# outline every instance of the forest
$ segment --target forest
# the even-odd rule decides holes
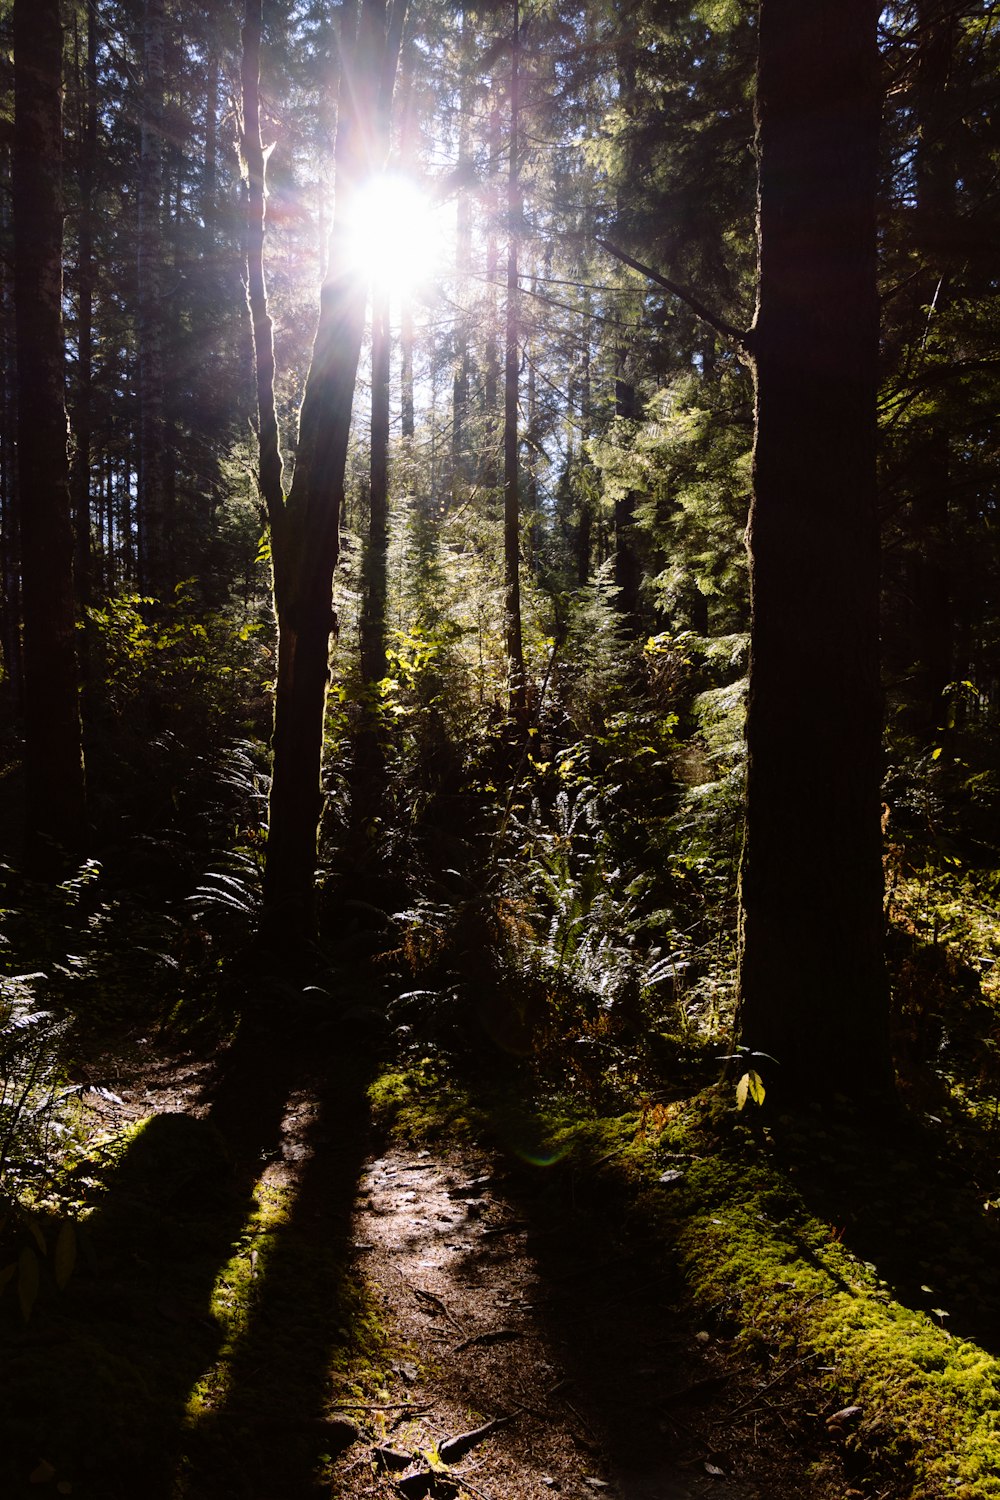
[[[987,0],[188,0],[0,0],[0,1470],[3,1494],[173,1500],[535,1500],[550,1493],[638,1500],[992,1500],[1000,1487],[1000,9]]]

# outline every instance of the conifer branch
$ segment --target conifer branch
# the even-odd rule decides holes
[[[613,242],[597,236],[597,243],[611,255],[669,292],[690,308],[698,318],[747,353],[751,353],[751,335],[749,331],[741,330],[713,313],[691,293],[679,285],[633,257]]]

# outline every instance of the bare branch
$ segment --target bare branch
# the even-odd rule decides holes
[[[750,331],[741,330],[714,314],[702,303],[684,288],[633,257],[613,242],[598,236],[597,243],[610,254],[675,296],[693,311],[697,317],[721,335],[747,353],[751,352],[752,340]]]

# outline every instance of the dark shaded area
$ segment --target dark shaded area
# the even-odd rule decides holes
[[[672,1180],[645,1192],[619,1167],[623,1141],[607,1150],[605,1141],[553,1161],[545,1148],[529,1082],[511,1075],[501,1103],[492,1080],[473,1087],[505,1160],[490,1186],[511,1204],[537,1264],[542,1291],[532,1311],[562,1361],[550,1396],[563,1413],[579,1447],[606,1462],[616,1490],[634,1500],[688,1500],[710,1483],[720,1500],[776,1494],[799,1500],[828,1494],[824,1472],[810,1477],[813,1464],[840,1473],[839,1460],[803,1393],[791,1386],[774,1405],[756,1394],[776,1372],[762,1365],[759,1378],[730,1344],[736,1330],[692,1302],[678,1254],[674,1230],[683,1222],[683,1204],[673,1217],[671,1198],[687,1164],[679,1161]],[[491,1260],[503,1255],[502,1238],[487,1238],[478,1256],[471,1256],[468,1275],[487,1277]]]
[[[946,1128],[938,1119],[906,1117],[883,1139],[849,1121],[802,1120],[778,1131],[777,1160],[796,1183],[810,1212],[830,1224],[831,1236],[860,1259],[874,1264],[893,1297],[905,1305],[931,1313],[949,1332],[971,1340],[994,1355],[1000,1354],[1000,1224],[990,1198],[997,1188],[996,1131],[968,1125]]]
[[[4,1305],[3,1406],[10,1424],[3,1443],[4,1494],[35,1494],[28,1478],[41,1460],[50,1462],[59,1481],[72,1483],[75,1495],[165,1494],[189,1388],[220,1351],[220,1330],[209,1314],[210,1291],[218,1266],[228,1255],[248,1210],[222,1136],[210,1123],[167,1113],[154,1119],[132,1140],[108,1179],[102,1202],[81,1233],[81,1264],[61,1298],[42,1296],[26,1329],[13,1300]]]
[[[64,1293],[44,1285],[27,1327],[10,1295],[0,1309],[0,1402],[5,1415],[0,1471],[4,1496],[38,1494],[29,1477],[43,1459],[56,1471],[51,1477],[82,1497],[305,1495],[316,1493],[317,1460],[337,1436],[324,1426],[327,1371],[336,1349],[353,1350],[357,1298],[346,1285],[345,1244],[354,1184],[366,1147],[364,1049],[343,1036],[329,1013],[246,1027],[220,1063],[206,1119],[171,1112],[155,1116],[130,1139],[99,1185],[93,1179],[78,1185],[96,1196],[96,1206],[81,1232],[80,1262]],[[232,1355],[231,1401],[192,1433],[186,1427],[186,1404],[194,1385],[222,1353],[225,1331],[210,1313],[211,1293],[218,1273],[238,1250],[251,1254],[244,1237],[255,1185],[268,1162],[280,1158],[287,1101],[294,1093],[313,1099],[311,1126],[298,1149],[309,1157],[292,1210],[261,1267],[259,1291],[249,1326]]]
[[[323,1029],[297,1054],[298,1074],[291,1084],[305,1090],[299,1106],[307,1116],[305,1128],[295,1136],[290,1153],[303,1161],[291,1209],[268,1253],[261,1294],[230,1361],[230,1384],[224,1406],[201,1422],[186,1457],[183,1494],[193,1500],[213,1500],[217,1497],[301,1496],[327,1494],[321,1475],[323,1456],[333,1456],[354,1438],[347,1424],[328,1418],[330,1370],[364,1349],[367,1331],[360,1294],[349,1276],[351,1216],[360,1168],[369,1147],[365,1090],[370,1074],[356,1037],[341,1025]],[[278,1136],[283,1100],[274,1085],[274,1041],[264,1034],[246,1048],[241,1067],[223,1079],[211,1111],[232,1138],[252,1137],[258,1099],[278,1106]],[[317,1044],[322,1067],[315,1069]]]

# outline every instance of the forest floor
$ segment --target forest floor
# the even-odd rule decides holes
[[[94,1096],[90,1152],[79,1169],[82,1193],[93,1190],[77,1268],[63,1292],[44,1285],[26,1325],[7,1298],[2,1326],[0,1468],[4,1496],[61,1494],[207,1500],[453,1496],[500,1500],[606,1495],[623,1500],[827,1500],[902,1494],[896,1487],[845,1474],[842,1451],[808,1393],[796,1392],[793,1361],[768,1367],[738,1352],[721,1320],[706,1321],[689,1302],[673,1249],[639,1210],[606,1162],[551,1161],[458,1138],[417,1139],[373,1127],[364,1104],[374,1072],[348,1040],[283,1044],[252,1034],[223,1057],[158,1058],[141,1038],[126,1056],[95,1058],[91,1073],[114,1097]]]

